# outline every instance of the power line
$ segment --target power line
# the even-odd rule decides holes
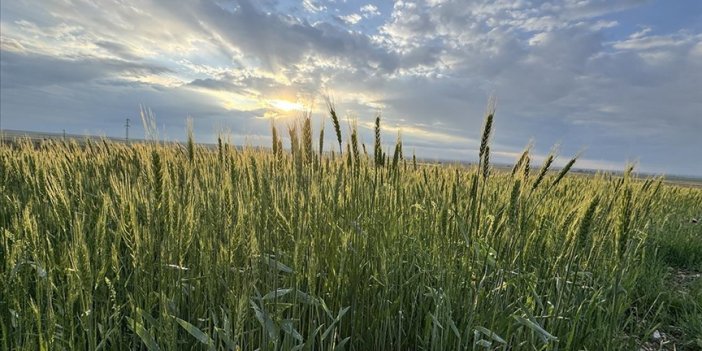
[[[128,145],[129,143],[129,135],[130,119],[128,118],[126,118],[125,129],[125,140]]]

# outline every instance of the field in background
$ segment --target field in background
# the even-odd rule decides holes
[[[41,132],[21,130],[2,130],[0,133],[0,143],[6,143],[11,144],[23,141],[30,141],[36,144],[51,140],[58,141],[67,141],[76,140],[79,144],[89,140],[97,143],[105,140],[117,143],[149,143],[150,141],[145,139],[135,138],[128,139],[117,137],[110,137],[95,135],[47,132]],[[683,186],[702,187],[702,178],[688,176],[666,175],[661,179],[666,183]],[[416,161],[421,164],[440,164],[461,165],[469,168],[473,163],[469,162],[462,162],[454,160],[446,160],[419,158]],[[596,176],[601,171],[589,169],[582,169],[575,167],[570,170],[570,174],[574,174],[588,176]],[[493,169],[497,171],[507,170],[511,171],[513,165],[499,164],[494,164]],[[636,177],[641,180],[661,176],[656,174],[637,173]],[[198,143],[197,145],[206,148],[215,149],[217,144]],[[175,141],[162,142],[162,144],[179,145],[184,145],[186,144]],[[623,172],[610,171],[609,174],[616,176],[623,176]],[[561,170],[555,167],[551,167],[550,172],[557,172]],[[242,145],[230,145],[230,147],[241,149]]]
[[[354,128],[343,135],[332,109],[337,144],[324,146],[324,131],[314,135],[308,119],[287,131],[291,148],[284,150],[280,131],[274,128],[271,151],[220,144],[214,149],[197,146],[191,138],[186,145],[147,143],[128,145],[107,141],[56,141],[0,146],[0,338],[3,349],[185,349],[356,350],[551,349],[628,350],[640,347],[700,349],[702,345],[702,226],[689,222],[702,214],[702,189],[665,185],[661,179],[638,180],[628,172],[621,177],[602,174],[590,177],[565,176],[569,167],[557,172],[547,172],[553,157],[540,169],[531,169],[528,149],[510,171],[494,172],[489,161],[492,114],[486,119],[478,166],[421,164],[403,152],[400,140],[391,151],[380,147],[380,119],[376,121],[376,145],[360,145]]]

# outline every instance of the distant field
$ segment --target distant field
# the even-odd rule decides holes
[[[98,140],[102,139],[106,139],[113,142],[124,142],[127,140],[123,138],[106,137],[102,136],[93,136],[72,134],[41,132],[14,130],[2,130],[0,136],[0,140],[4,142],[13,142],[22,139],[27,139],[35,142],[39,142],[47,140],[75,140],[80,141],[88,139]]]
[[[700,179],[688,178],[683,178],[671,176],[667,176],[669,177],[665,177],[664,181],[673,184],[682,186],[701,187],[702,187],[702,180]]]
[[[16,130],[9,130],[5,129],[0,134],[0,142],[12,144],[24,140],[28,140],[34,143],[41,143],[47,141],[74,141],[81,144],[88,140],[95,142],[99,142],[104,140],[114,143],[142,143],[147,142],[147,140],[132,137],[128,140],[124,137],[110,137],[102,135],[92,135],[65,133],[43,132]]]
[[[221,143],[210,148],[197,145],[192,138],[185,144],[134,143],[62,140],[53,135],[46,141],[0,146],[0,343],[5,350],[163,349],[292,350],[573,350],[702,349],[702,226],[690,221],[702,215],[702,189],[668,184],[659,179],[635,179],[629,170],[621,175],[572,176],[567,173],[576,161],[550,173],[551,157],[543,168],[532,168],[528,149],[514,166],[496,172],[490,162],[491,114],[486,118],[478,165],[425,165],[404,152],[400,140],[390,149],[382,147],[380,119],[376,121],[375,145],[359,145],[356,129],[343,131],[332,108],[334,130],[313,132],[309,118],[287,131],[273,128],[271,149],[238,148]],[[336,143],[325,146],[323,133],[336,136]],[[283,148],[283,131],[290,142]]]
[[[21,140],[30,140],[36,143],[51,140],[75,140],[80,143],[89,139],[95,141],[107,140],[111,142],[123,143],[127,142],[127,138],[122,138],[93,135],[70,134],[14,130],[3,130],[0,136],[0,142],[12,143]],[[684,177],[673,175],[667,175],[663,178],[663,182],[683,186],[702,187],[702,178]],[[577,174],[589,176],[593,176],[597,174],[598,170],[592,170],[574,168],[570,170],[570,174]],[[417,162],[421,164],[435,164],[443,162],[455,165],[456,161],[439,161],[427,159],[418,159]],[[498,171],[511,171],[512,165],[496,164],[492,167]],[[133,138],[128,141],[134,143],[142,143],[147,140],[137,138]],[[212,149],[218,145],[212,144],[200,144],[197,145]],[[642,175],[637,178],[644,180],[648,178],[654,177],[654,175]],[[560,171],[556,168],[551,168],[551,173]],[[458,162],[470,167],[471,163],[462,163]],[[621,173],[614,172],[613,174],[622,176]],[[243,146],[233,146],[240,149]],[[177,142],[172,142],[175,144],[182,144]]]

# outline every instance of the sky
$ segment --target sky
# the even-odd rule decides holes
[[[384,143],[389,150],[400,133],[406,151],[428,159],[475,161],[483,119],[490,97],[497,99],[491,160],[511,164],[525,146],[532,142],[537,162],[552,150],[558,152],[560,165],[581,151],[578,167],[618,171],[633,161],[641,172],[702,176],[702,0],[564,0],[560,1],[476,0],[357,1],[353,0],[254,1],[196,0],[189,1],[109,0],[0,0],[0,127],[4,129],[123,136],[126,117],[132,120],[131,136],[144,137],[139,114],[141,105],[152,110],[161,140],[184,140],[188,117],[193,121],[197,142],[212,142],[223,132],[236,144],[269,145],[271,123],[283,129],[311,110],[315,130],[332,128],[325,110],[327,96],[332,98],[343,120],[344,134],[356,123],[363,143],[372,144],[372,124],[377,113],[382,117]],[[333,133],[327,132],[327,145],[332,145]]]

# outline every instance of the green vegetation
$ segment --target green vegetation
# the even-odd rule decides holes
[[[185,147],[155,143],[126,145],[109,142],[56,142],[0,146],[0,348],[13,350],[158,349],[367,350],[631,350],[650,342],[653,331],[659,331],[683,349],[702,348],[702,282],[694,277],[702,261],[702,226],[688,223],[701,210],[702,190],[665,185],[659,179],[635,180],[629,171],[623,176],[567,177],[575,158],[561,172],[548,171],[552,156],[540,170],[530,170],[530,147],[524,152],[512,172],[496,172],[489,166],[492,113],[486,117],[478,167],[425,165],[405,156],[400,141],[386,153],[380,143],[381,120],[376,118],[375,144],[370,156],[353,127],[344,146],[338,117],[329,103],[339,149],[322,153],[323,136],[315,149],[310,117],[288,131],[292,151],[284,151],[281,133],[273,126],[272,151],[251,148],[237,149],[219,140],[216,150],[203,148],[190,139]]]

